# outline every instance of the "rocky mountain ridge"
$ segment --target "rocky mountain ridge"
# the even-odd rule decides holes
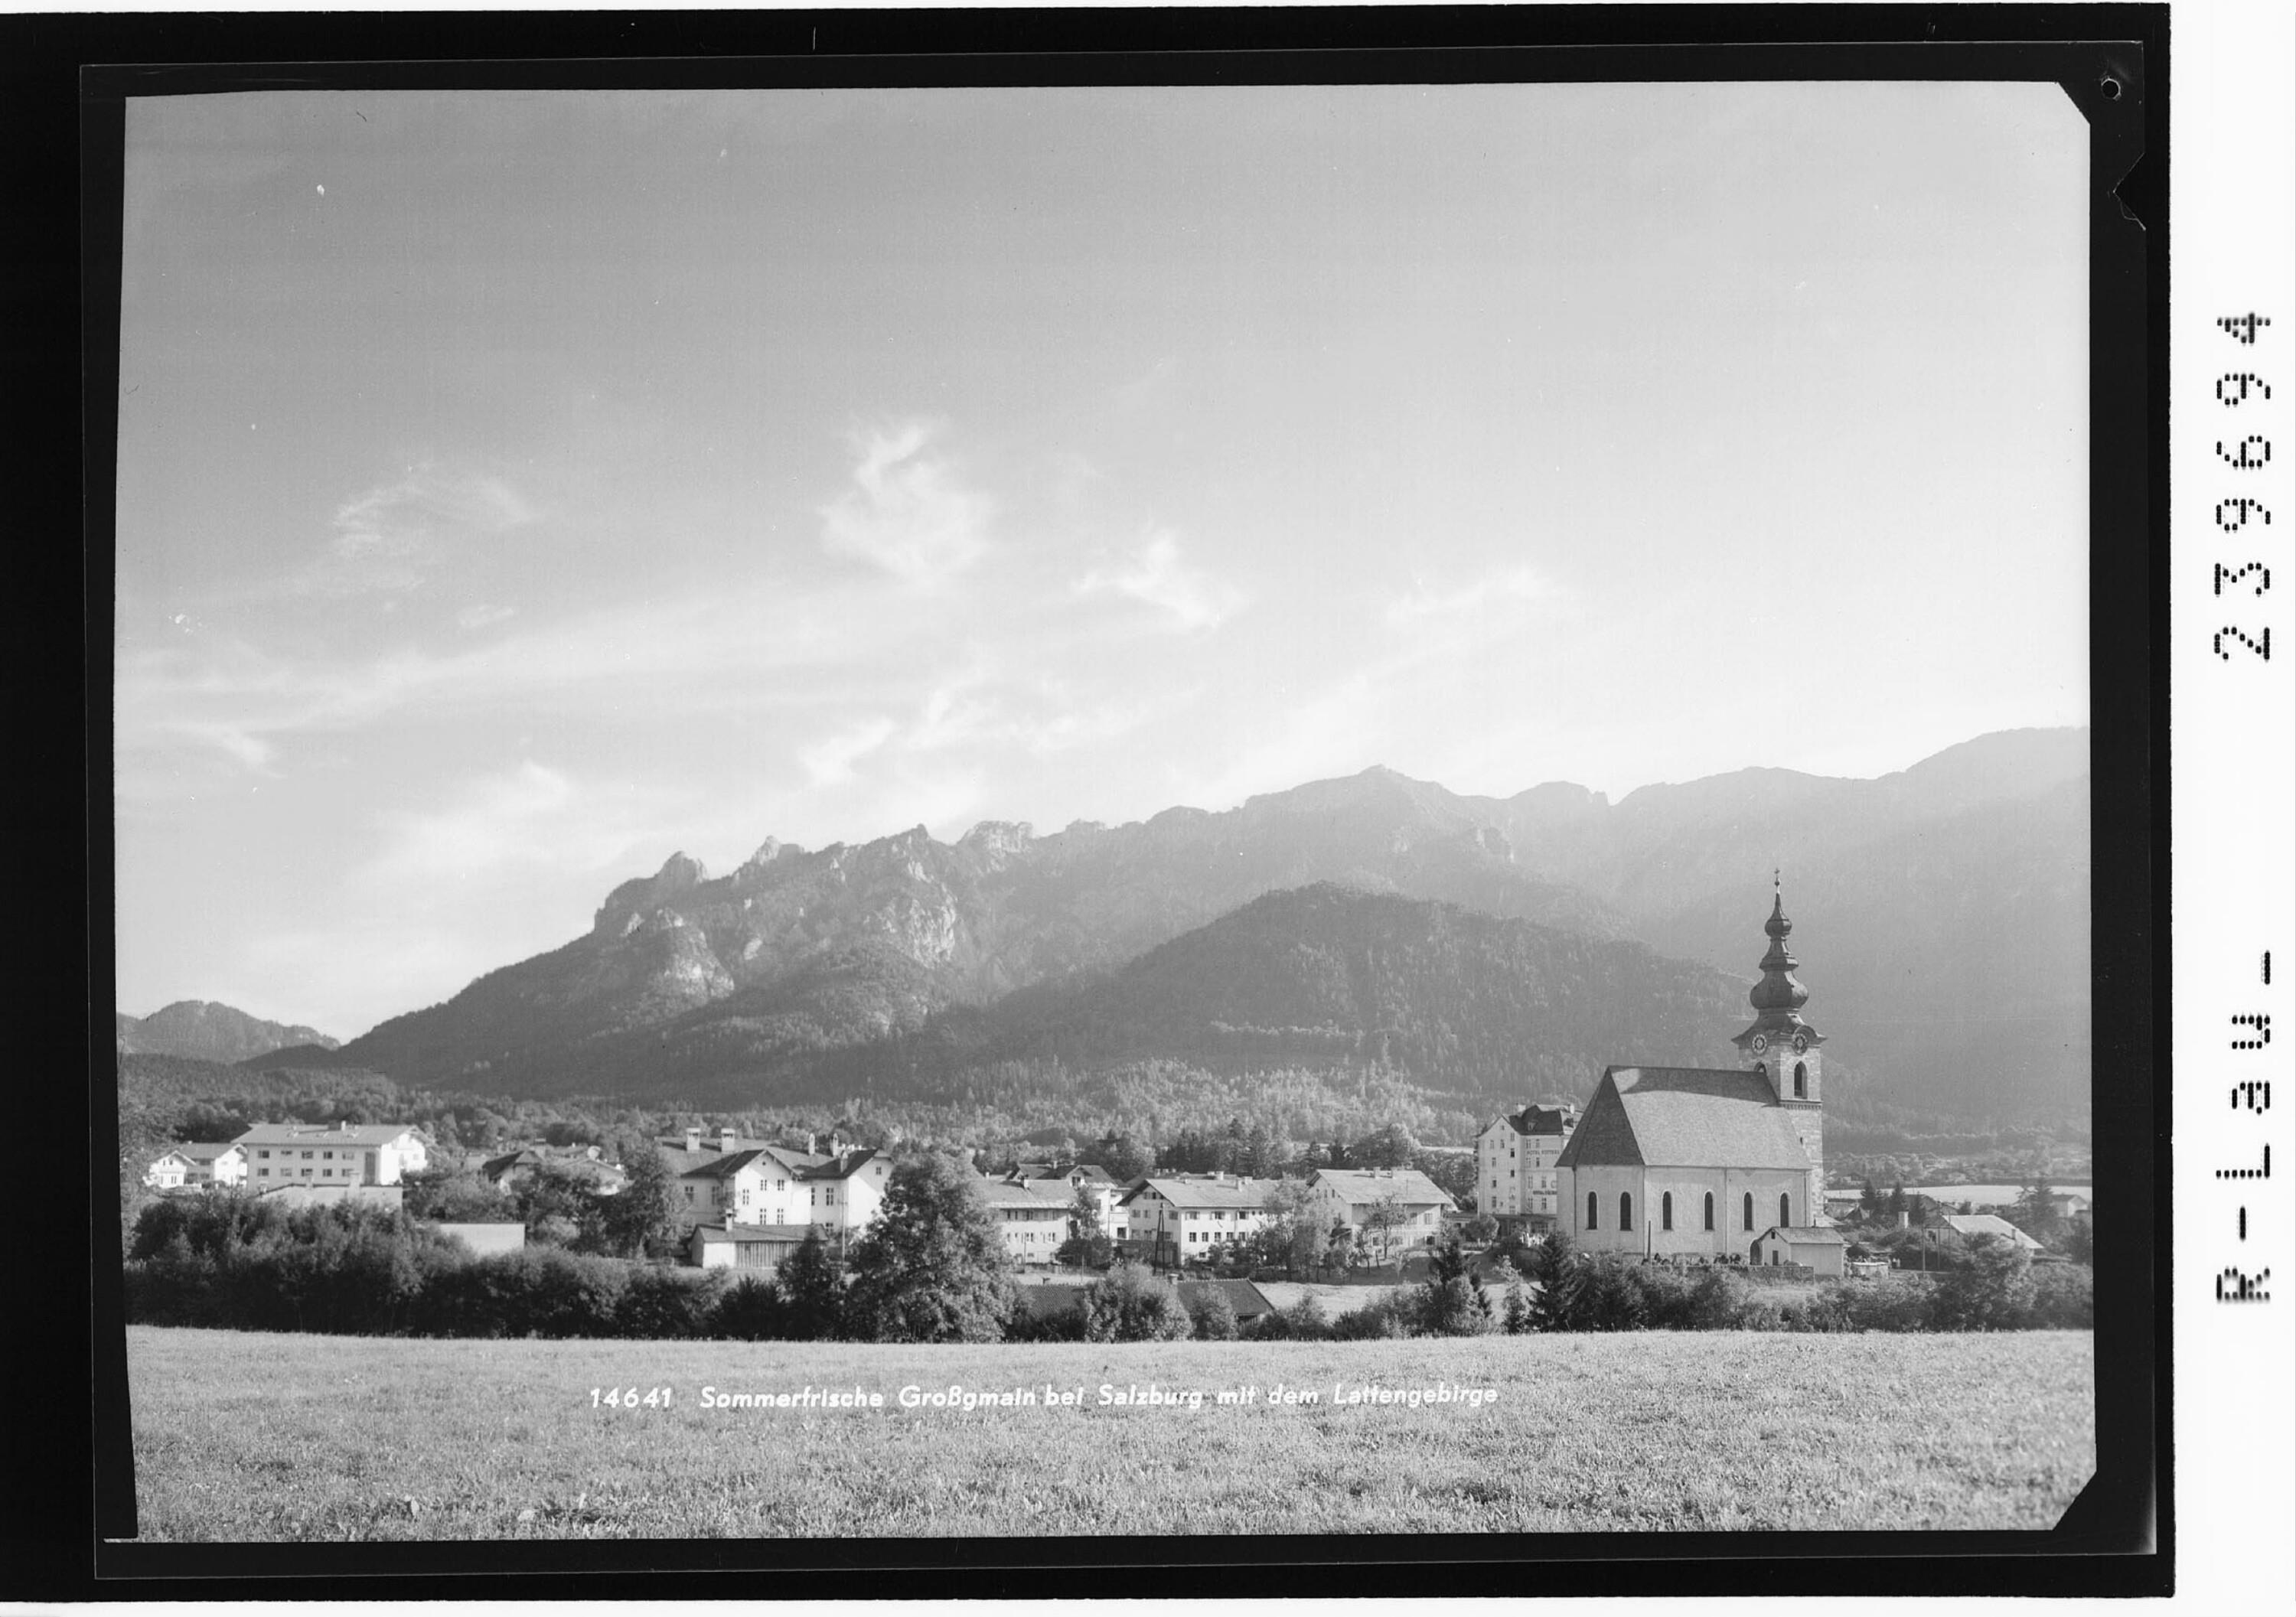
[[[738,1082],[832,1048],[857,1050],[918,1032],[935,1014],[994,1005],[1013,991],[1103,974],[1267,894],[1327,883],[1526,922],[1598,943],[1628,939],[1751,981],[1773,866],[1783,866],[1815,996],[1811,1013],[1880,1094],[1975,1115],[2087,1112],[2087,736],[2073,730],[2012,732],[1980,738],[1877,781],[1847,780],[1762,768],[1634,792],[1616,805],[1581,788],[1551,783],[1504,800],[1460,796],[1383,768],[1261,796],[1220,814],[1180,807],[1119,828],[1084,822],[1041,837],[1025,825],[987,821],[949,844],[918,828],[869,842],[809,850],[768,839],[730,875],[716,878],[683,853],[608,893],[586,936],[481,978],[446,1004],[389,1021],[347,1046],[344,1057],[407,1079],[483,1088],[493,1078],[546,1088],[556,1068],[606,1075],[644,1093],[679,1073]]]

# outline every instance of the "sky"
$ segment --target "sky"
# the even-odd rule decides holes
[[[722,874],[770,836],[810,847],[996,820],[1128,823],[1177,803],[1209,808],[1374,765],[1495,797],[1563,779],[1611,793],[1758,765],[1870,777],[1990,730],[2087,722],[2086,127],[2054,85],[1925,83],[646,93],[282,93],[131,102],[125,174],[114,685],[118,1005],[132,1014],[199,997],[345,1038],[582,932],[607,890],[684,850]]]

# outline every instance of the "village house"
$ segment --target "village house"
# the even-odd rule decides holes
[[[1478,1211],[1501,1217],[1523,1217],[1534,1231],[1554,1228],[1558,1200],[1555,1163],[1578,1117],[1577,1107],[1565,1101],[1554,1105],[1531,1105],[1513,1115],[1495,1118],[1477,1137],[1475,1202]]]
[[[1155,1264],[1172,1265],[1193,1258],[1206,1257],[1227,1243],[1257,1232],[1266,1223],[1266,1203],[1280,1180],[1226,1174],[1160,1175],[1149,1175],[1119,1198],[1117,1205],[1123,1216],[1121,1240],[1129,1252]]]
[[[1007,1256],[1022,1264],[1051,1264],[1070,1235],[1068,1215],[1073,1198],[1063,1185],[1057,1189],[1041,1189],[1033,1185],[980,1177],[972,1181],[972,1188],[998,1226]]]
[[[1396,1248],[1432,1244],[1439,1235],[1443,1214],[1457,1210],[1453,1198],[1417,1170],[1384,1168],[1364,1170],[1316,1169],[1309,1178],[1309,1191],[1320,1216],[1349,1227],[1358,1246],[1378,1252],[1383,1257]],[[1392,1213],[1393,1222],[1382,1226],[1383,1213]]]
[[[316,1186],[397,1186],[405,1173],[423,1170],[428,1161],[426,1145],[414,1129],[400,1125],[353,1125],[346,1122],[334,1125],[289,1123],[256,1125],[234,1139],[247,1163],[246,1186],[259,1194],[291,1184]]]
[[[528,1146],[488,1159],[477,1170],[480,1177],[500,1190],[512,1190],[529,1181],[545,1163],[579,1181],[593,1194],[605,1196],[618,1194],[627,1183],[628,1175],[619,1165],[602,1161],[599,1147],[591,1145],[578,1151],[554,1152],[537,1146]]]
[[[1819,1276],[1840,1277],[1846,1273],[1848,1244],[1836,1227],[1772,1227],[1757,1238],[1751,1250],[1751,1263],[1759,1266],[1801,1265]]]
[[[144,1186],[159,1189],[170,1190],[184,1187],[190,1167],[189,1160],[178,1150],[172,1149],[149,1163],[144,1176]]]
[[[832,1248],[841,1255],[849,1241],[869,1227],[878,1217],[890,1178],[891,1162],[885,1154],[871,1147],[841,1151],[798,1174],[796,1184],[802,1186],[807,1197],[807,1223],[822,1227]]]
[[[688,1227],[705,1222],[748,1225],[796,1226],[800,1231],[811,1222],[816,1197],[801,1181],[805,1171],[820,1164],[771,1146],[754,1146],[711,1156],[676,1174],[672,1186],[672,1210],[678,1220]]]
[[[724,1268],[769,1274],[788,1260],[808,1233],[809,1226],[701,1225],[690,1231],[687,1250],[689,1261],[703,1268]]]
[[[1760,1231],[1820,1227],[1824,1218],[1819,1034],[1800,1014],[1809,993],[1792,974],[1799,964],[1785,947],[1792,928],[1777,895],[1765,929],[1771,945],[1759,964],[1764,975],[1748,996],[1757,1019],[1732,1040],[1750,1064],[1734,1070],[1617,1065],[1609,1069],[1557,1161],[1562,1219],[1573,1242],[1587,1250],[1682,1258],[1751,1257]]]
[[[1097,1211],[1098,1233],[1111,1240],[1121,1240],[1125,1225],[1119,1204],[1127,1187],[1118,1183],[1103,1167],[1095,1164],[1020,1163],[1006,1178],[1008,1182],[1025,1184],[1046,1193],[1063,1195],[1073,1207],[1080,1192],[1090,1196]]]
[[[1945,1214],[1923,1227],[1923,1241],[1935,1250],[1966,1251],[1980,1236],[1995,1236],[2030,1254],[2044,1251],[2041,1243],[1997,1214],[1983,1213],[1978,1214]]]
[[[247,1178],[246,1153],[234,1143],[184,1143],[172,1147],[150,1165],[144,1178],[146,1185],[160,1189],[237,1188],[244,1185]]]

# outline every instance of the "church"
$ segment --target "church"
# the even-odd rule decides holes
[[[1754,1245],[1770,1231],[1807,1232],[1824,1218],[1820,1033],[1800,1014],[1809,993],[1793,975],[1799,963],[1786,948],[1792,923],[1784,915],[1781,891],[1764,929],[1771,940],[1750,997],[1756,1020],[1733,1038],[1745,1064],[1730,1069],[1611,1066],[1556,1161],[1562,1195],[1557,1225],[1581,1248],[1663,1257],[1753,1259]]]

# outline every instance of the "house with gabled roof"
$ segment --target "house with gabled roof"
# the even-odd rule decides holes
[[[1152,1262],[1167,1265],[1210,1256],[1222,1245],[1257,1232],[1266,1223],[1267,1201],[1281,1180],[1214,1173],[1210,1174],[1151,1174],[1119,1196],[1115,1206],[1122,1219],[1122,1242]]]
[[[1769,1267],[1800,1265],[1820,1276],[1840,1277],[1847,1273],[1848,1243],[1836,1226],[1817,1227],[1772,1227],[1757,1238],[1751,1249],[1751,1260],[1754,1266]]]
[[[1948,1250],[1965,1250],[1980,1237],[1993,1236],[2030,1254],[2044,1251],[2043,1244],[1997,1214],[1980,1213],[1977,1214],[1945,1214],[1923,1227],[1923,1240],[1932,1247]]]
[[[886,1153],[867,1147],[844,1150],[798,1172],[794,1186],[802,1188],[807,1197],[807,1222],[824,1227],[824,1234],[839,1246],[868,1227],[877,1219],[890,1180],[892,1163]]]
[[[1792,927],[1777,894],[1765,930],[1771,943],[1760,964],[1763,976],[1749,995],[1757,1020],[1733,1038],[1747,1065],[1722,1070],[1624,1064],[1609,1068],[1557,1161],[1562,1228],[1587,1249],[1675,1257],[1751,1256],[1763,1231],[1820,1228],[1824,1215],[1819,1046],[1824,1038],[1800,1014],[1809,993],[1792,974],[1799,964],[1785,947]]]
[[[1432,1244],[1439,1235],[1443,1214],[1457,1211],[1455,1199],[1418,1170],[1383,1168],[1358,1170],[1317,1169],[1309,1178],[1310,1196],[1323,1216],[1350,1227],[1359,1246],[1381,1249],[1382,1256],[1394,1248]],[[1398,1218],[1395,1223],[1380,1227],[1379,1210],[1391,1202]]]
[[[162,1189],[234,1188],[244,1185],[247,1176],[246,1154],[235,1143],[188,1143],[176,1144],[152,1162],[144,1178],[147,1185]]]
[[[1277,1311],[1275,1302],[1252,1281],[1242,1279],[1178,1280],[1176,1287],[1182,1302],[1192,1314],[1211,1296],[1217,1294],[1226,1300],[1239,1326]]]
[[[980,1177],[972,1181],[973,1189],[999,1228],[1004,1250],[1016,1263],[1047,1264],[1054,1262],[1059,1250],[1070,1236],[1068,1213],[1074,1199],[1063,1185],[1057,1190],[1039,1188],[1034,1185]]]

